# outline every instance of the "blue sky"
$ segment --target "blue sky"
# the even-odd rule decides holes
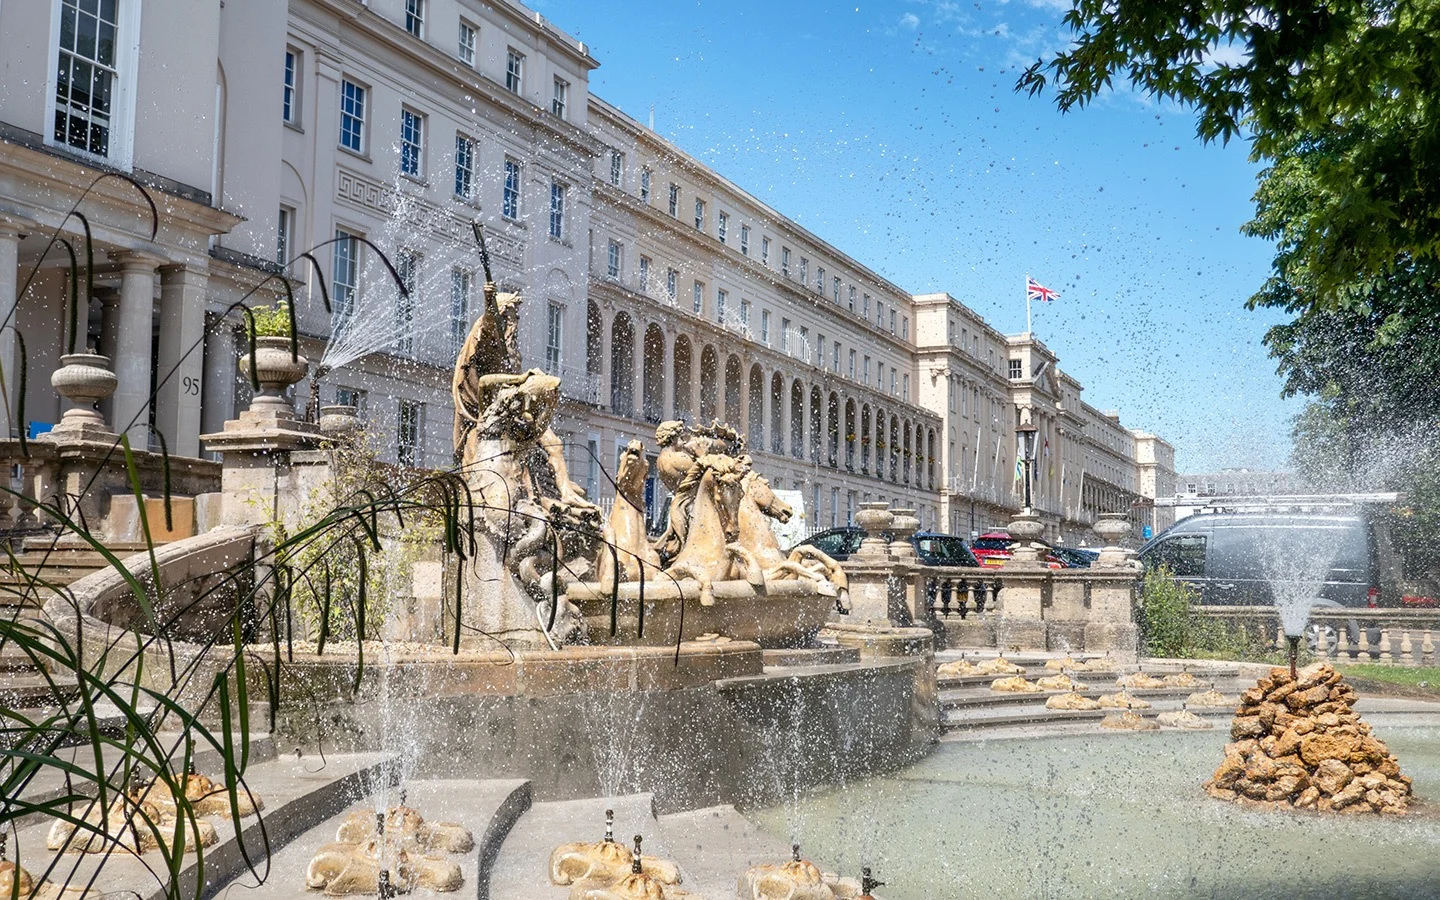
[[[1022,65],[1068,41],[1060,16],[1068,5],[1046,0],[948,2],[905,0],[865,3],[644,0],[622,3],[537,0],[530,5],[589,45],[602,66],[591,75],[591,90],[644,122],[653,103],[657,131],[793,219],[911,292],[949,291],[1008,333],[1025,330],[1023,280],[1027,273],[1063,295],[1057,303],[1035,308],[1035,331],[1084,385],[1086,401],[1102,409],[1118,408],[1126,425],[1154,430],[1174,442],[1181,472],[1233,466],[1283,468],[1289,453],[1288,425],[1301,403],[1279,399],[1281,383],[1260,339],[1277,314],[1243,309],[1268,272],[1270,245],[1238,233],[1251,213],[1255,171],[1244,143],[1204,146],[1194,137],[1193,115],[1124,90],[1063,116],[1048,96],[1027,97],[1012,89]]]

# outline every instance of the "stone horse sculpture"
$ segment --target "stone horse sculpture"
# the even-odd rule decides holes
[[[673,560],[686,540],[693,494],[693,483],[685,480],[696,460],[705,455],[720,455],[737,458],[742,454],[743,438],[731,427],[716,420],[709,426],[690,426],[679,420],[660,423],[656,430],[656,439],[661,448],[656,465],[658,478],[672,494],[666,531],[655,545],[663,562]]]
[[[519,296],[514,294],[501,295],[486,281],[484,311],[471,330],[457,359],[451,386],[455,405],[454,447],[461,474],[468,487],[477,528],[484,536],[465,568],[465,595],[472,603],[461,623],[471,634],[524,645],[545,642],[552,648],[581,636],[583,629],[577,611],[557,598],[565,583],[589,576],[601,536],[601,512],[569,478],[562,445],[550,427],[559,402],[559,380],[539,370],[520,371],[517,339]]]
[[[605,532],[605,541],[614,548],[614,554],[602,546],[597,563],[600,584],[610,587],[617,581],[628,582],[638,581],[645,566],[653,571],[645,577],[650,578],[661,569],[660,556],[648,540],[644,497],[645,483],[649,473],[642,443],[638,440],[630,442],[622,453],[615,480],[616,496]]]
[[[848,612],[850,608],[847,578],[840,564],[816,547],[803,544],[792,549],[788,555],[783,552],[770,524],[770,518],[785,524],[793,516],[793,508],[776,496],[766,478],[751,470],[742,479],[743,497],[739,511],[740,521],[739,543],[753,552],[762,567],[766,582],[790,578],[814,581],[818,584],[829,581],[837,591],[836,606],[839,612]]]
[[[684,542],[663,573],[674,579],[693,578],[700,584],[700,604],[707,607],[715,603],[713,582],[745,579],[760,593],[764,591],[764,573],[754,553],[740,543],[740,508],[743,495],[743,479],[749,470],[748,458],[737,459],[717,454],[704,454],[694,461],[676,493],[685,492],[690,498]]]

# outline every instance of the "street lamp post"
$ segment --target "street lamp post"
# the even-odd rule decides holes
[[[1027,421],[1017,426],[1016,431],[1020,451],[1022,455],[1023,475],[1023,509],[1027,512],[1032,511],[1032,470],[1037,429],[1032,423]]]

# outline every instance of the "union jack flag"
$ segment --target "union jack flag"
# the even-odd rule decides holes
[[[1039,300],[1043,302],[1048,302],[1059,299],[1059,293],[1040,284],[1027,275],[1026,282],[1027,300]]]

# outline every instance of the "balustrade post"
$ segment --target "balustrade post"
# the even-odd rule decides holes
[[[1404,665],[1412,667],[1416,665],[1414,657],[1414,647],[1408,629],[1403,629],[1401,635],[1400,648],[1400,652]]]
[[[1427,628],[1424,633],[1421,645],[1422,664],[1425,666],[1430,666],[1434,664],[1435,656],[1435,649],[1432,637],[1432,630]]]

